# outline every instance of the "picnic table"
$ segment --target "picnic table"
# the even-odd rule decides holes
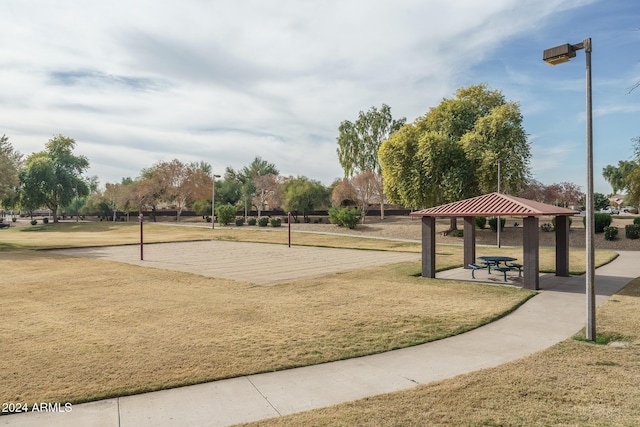
[[[472,264],[468,265],[472,268],[472,278],[475,278],[474,274],[476,269],[481,269],[488,268],[488,274],[491,274],[491,267],[493,266],[495,270],[502,272],[504,276],[504,280],[506,283],[506,273],[516,268],[519,272],[519,277],[521,276],[522,268],[522,264],[512,263],[518,259],[516,258],[505,256],[482,256],[477,258],[484,264],[484,268],[476,264]],[[504,267],[500,267],[500,263],[504,263]],[[511,264],[507,263],[511,262]]]

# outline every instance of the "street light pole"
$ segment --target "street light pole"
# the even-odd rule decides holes
[[[586,287],[587,305],[586,328],[586,340],[595,341],[596,337],[595,292],[595,267],[594,244],[594,232],[595,228],[594,217],[593,161],[593,135],[592,102],[591,61],[592,44],[591,38],[587,38],[583,42],[572,45],[566,44],[545,50],[543,54],[543,60],[551,65],[561,64],[576,56],[576,51],[584,48],[586,55],[586,152],[587,174],[586,215],[585,221],[586,227]]]
[[[212,227],[210,228],[214,229],[215,219],[215,179],[222,177],[219,175],[213,174],[213,171],[212,173],[212,213],[211,217]]]
[[[497,244],[498,248],[501,248],[501,217],[497,216]],[[500,159],[497,159],[498,178],[497,187],[497,192],[500,193],[501,191],[501,163]]]

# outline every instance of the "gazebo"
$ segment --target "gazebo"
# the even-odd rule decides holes
[[[422,217],[422,277],[436,278],[436,252],[435,248],[436,232],[435,221],[436,217],[464,217],[464,265],[467,269],[470,264],[475,263],[476,255],[475,228],[475,216],[493,216],[497,217],[510,216],[523,217],[523,249],[524,279],[523,287],[535,290],[539,290],[539,240],[538,233],[540,216],[555,216],[556,266],[556,276],[569,276],[569,224],[568,217],[578,214],[577,211],[499,193],[492,193],[410,213],[410,216]]]

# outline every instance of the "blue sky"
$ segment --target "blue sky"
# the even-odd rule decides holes
[[[461,87],[484,82],[520,104],[532,148],[532,177],[546,184],[571,180],[585,189],[585,55],[581,50],[571,62],[551,68],[542,61],[542,50],[565,43],[575,44],[590,36],[593,41],[593,79],[595,191],[606,193],[612,191],[600,174],[603,167],[632,157],[632,138],[639,136],[640,89],[627,93],[640,78],[640,4],[635,0],[458,0],[386,1],[366,0],[290,1],[118,0],[107,2],[87,1],[3,0],[0,4],[0,53],[0,134],[6,134],[15,148],[26,155],[43,149],[47,140],[57,133],[72,137],[78,142],[77,152],[88,157],[92,166],[88,174],[98,176],[102,184],[138,175],[141,169],[162,160],[207,161],[221,174],[227,165],[239,169],[258,155],[276,164],[284,175],[305,175],[328,184],[343,174],[336,156],[337,129],[342,120],[355,120],[359,111],[387,103],[395,117],[405,116],[410,123]]]

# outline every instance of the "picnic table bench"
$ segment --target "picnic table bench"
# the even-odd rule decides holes
[[[468,265],[472,270],[472,279],[475,279],[475,270],[487,269],[489,274],[491,274],[492,266],[495,271],[503,272],[504,282],[508,281],[505,274],[509,271],[514,270],[518,270],[520,278],[522,275],[522,271],[523,265],[518,263],[512,263],[517,260],[511,257],[503,256],[482,256],[477,259],[481,261],[482,265],[472,263]],[[500,263],[504,263],[504,266],[500,266]]]
[[[0,224],[0,229],[7,228],[9,228],[11,224],[2,222]]]

